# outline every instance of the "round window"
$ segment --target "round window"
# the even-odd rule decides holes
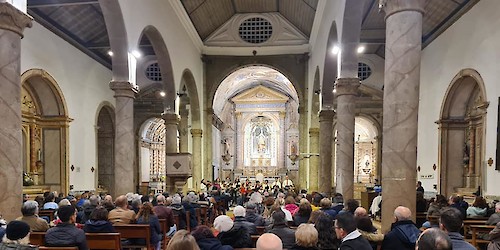
[[[371,73],[372,72],[370,67],[367,64],[360,62],[358,64],[358,77],[360,80],[361,81],[365,80],[370,77]]]
[[[241,39],[249,43],[257,44],[262,43],[266,41],[271,37],[272,33],[272,27],[271,23],[267,20],[263,18],[259,17],[254,17],[246,20],[242,22],[239,28],[239,35]]]
[[[145,73],[147,78],[152,81],[162,81],[162,77],[159,65],[157,64],[159,63],[152,63],[146,68],[146,72]]]

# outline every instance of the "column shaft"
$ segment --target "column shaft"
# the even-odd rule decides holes
[[[177,138],[178,134],[178,127],[179,119],[176,113],[166,113],[162,116],[165,122],[165,128],[166,132],[165,136],[166,144],[166,153],[178,153],[178,142]]]
[[[359,88],[360,83],[358,78],[339,78],[336,84],[337,106],[337,141],[336,164],[336,191],[342,193],[345,200],[353,198],[354,180],[354,140],[355,118],[355,102],[358,86]]]
[[[114,171],[115,185],[114,190],[109,190],[114,196],[126,194],[126,193],[135,191],[134,184],[134,172],[135,152],[134,119],[134,96],[137,90],[130,82],[110,82],[110,87],[115,93],[116,110],[115,117],[116,123],[115,134],[115,164]]]
[[[9,221],[14,219],[21,214],[23,176],[22,155],[23,150],[22,146],[21,97],[20,58],[22,32],[25,27],[31,27],[31,19],[26,15],[8,3],[4,2],[0,4],[0,16],[5,17],[0,19],[0,73],[0,84],[2,88],[0,92],[0,114],[2,114],[2,119],[0,119],[0,135],[2,135],[0,146],[0,188],[3,192],[0,192],[0,210],[5,218]]]
[[[193,186],[194,190],[199,190],[199,187],[202,177],[202,133],[203,131],[200,129],[191,129],[192,139],[192,154],[193,182]]]
[[[416,191],[415,187],[416,177],[417,133],[417,117],[418,113],[421,51],[423,0],[388,0],[385,7],[386,17],[386,51],[384,89],[383,122],[382,182],[384,202],[382,204],[382,232],[390,229],[394,209],[400,205],[410,208],[415,216],[416,200]]]
[[[310,139],[309,144],[309,153],[310,151],[311,155],[309,158],[309,191],[318,191],[318,183],[319,185],[318,177],[318,173],[319,169],[320,159],[316,154],[319,154],[319,137],[320,129],[318,128],[310,128],[309,131],[309,135]]]
[[[320,155],[319,186],[318,191],[325,194],[330,195],[332,187],[332,176],[331,172],[332,166],[332,134],[334,110],[322,110],[319,115],[320,121],[320,136],[319,140],[320,148]]]

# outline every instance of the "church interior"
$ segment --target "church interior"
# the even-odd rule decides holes
[[[399,204],[415,209],[415,182],[421,181],[425,196],[480,193],[490,201],[500,198],[500,190],[495,183],[500,179],[500,88],[497,81],[500,76],[500,29],[500,1],[494,0],[200,0],[2,0],[0,4],[0,170],[0,211],[5,218],[12,219],[20,215],[22,195],[56,191],[66,194],[88,191],[109,193],[113,196],[130,192],[153,193],[200,190],[200,182],[230,179],[272,181],[287,176],[298,190],[316,191],[330,195],[340,192],[344,197],[362,200],[362,195],[375,186],[382,186],[382,217],[390,218]],[[382,227],[390,227],[390,220],[382,220]]]

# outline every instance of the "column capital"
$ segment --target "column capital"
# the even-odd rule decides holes
[[[336,88],[336,92],[335,94],[338,98],[338,96],[347,95],[357,95],[358,93],[358,89],[360,85],[360,81],[359,78],[338,78],[335,84]]]
[[[396,13],[404,11],[415,11],[424,14],[424,6],[425,0],[379,0],[379,8],[384,10],[385,14],[386,12],[385,19],[386,19],[390,16]]]
[[[319,136],[320,130],[319,128],[309,128],[309,134],[312,138],[312,136],[317,136],[315,137]]]
[[[28,27],[31,28],[32,26],[32,18],[18,9],[13,6],[10,3],[2,2],[0,4],[0,29],[9,30],[18,34],[23,39],[23,34],[24,28]]]
[[[135,98],[135,94],[138,93],[139,90],[137,86],[135,86],[129,82],[115,81],[111,81],[109,85],[111,89],[115,92],[114,97],[124,97]]]
[[[193,137],[202,137],[203,130],[201,129],[191,129],[190,131]]]
[[[319,117],[320,123],[323,122],[333,122],[333,118],[335,114],[336,113],[332,110],[321,110],[319,113]]]
[[[178,115],[174,113],[165,113],[161,115],[163,116],[162,117],[165,122],[165,125],[177,125],[179,123],[179,119],[180,120]]]

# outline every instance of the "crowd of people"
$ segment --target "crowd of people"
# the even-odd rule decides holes
[[[420,192],[417,192],[417,210],[426,211],[429,216],[437,216],[439,220],[429,220],[420,229],[412,220],[412,214],[409,208],[401,206],[395,209],[391,230],[383,234],[373,225],[372,220],[366,209],[360,206],[358,200],[350,199],[344,202],[342,194],[336,193],[331,198],[316,192],[309,193],[305,190],[296,193],[291,182],[284,186],[278,179],[273,185],[247,182],[239,183],[217,180],[212,183],[203,181],[204,188],[198,193],[191,191],[185,195],[168,193],[144,195],[130,193],[114,198],[107,194],[93,194],[88,192],[75,196],[66,196],[55,193],[49,193],[31,200],[25,195],[21,211],[22,216],[0,228],[0,250],[10,246],[23,247],[18,249],[36,249],[29,245],[29,231],[46,231],[45,246],[76,246],[80,249],[87,249],[85,232],[115,232],[114,226],[134,223],[150,225],[151,243],[158,250],[162,236],[159,219],[165,219],[169,230],[168,234],[170,238],[167,249],[200,249],[204,250],[245,248],[256,247],[260,249],[343,249],[370,250],[379,247],[384,250],[398,249],[476,249],[466,242],[460,232],[463,220],[468,216],[489,216],[488,223],[497,227],[490,234],[490,249],[500,249],[500,203],[497,203],[493,211],[484,205],[484,199],[478,196],[472,205],[468,206],[460,196],[453,196],[448,199],[438,195],[434,200],[426,201]],[[199,223],[195,210],[206,206],[208,213],[207,220]],[[37,215],[42,210],[52,209],[56,211],[54,221]],[[124,244],[143,244],[146,242],[124,242]],[[259,237],[256,243],[252,240],[252,235]],[[178,216],[178,221],[174,222],[174,215]],[[188,210],[191,217],[185,217]],[[258,229],[265,228],[265,233]]]

